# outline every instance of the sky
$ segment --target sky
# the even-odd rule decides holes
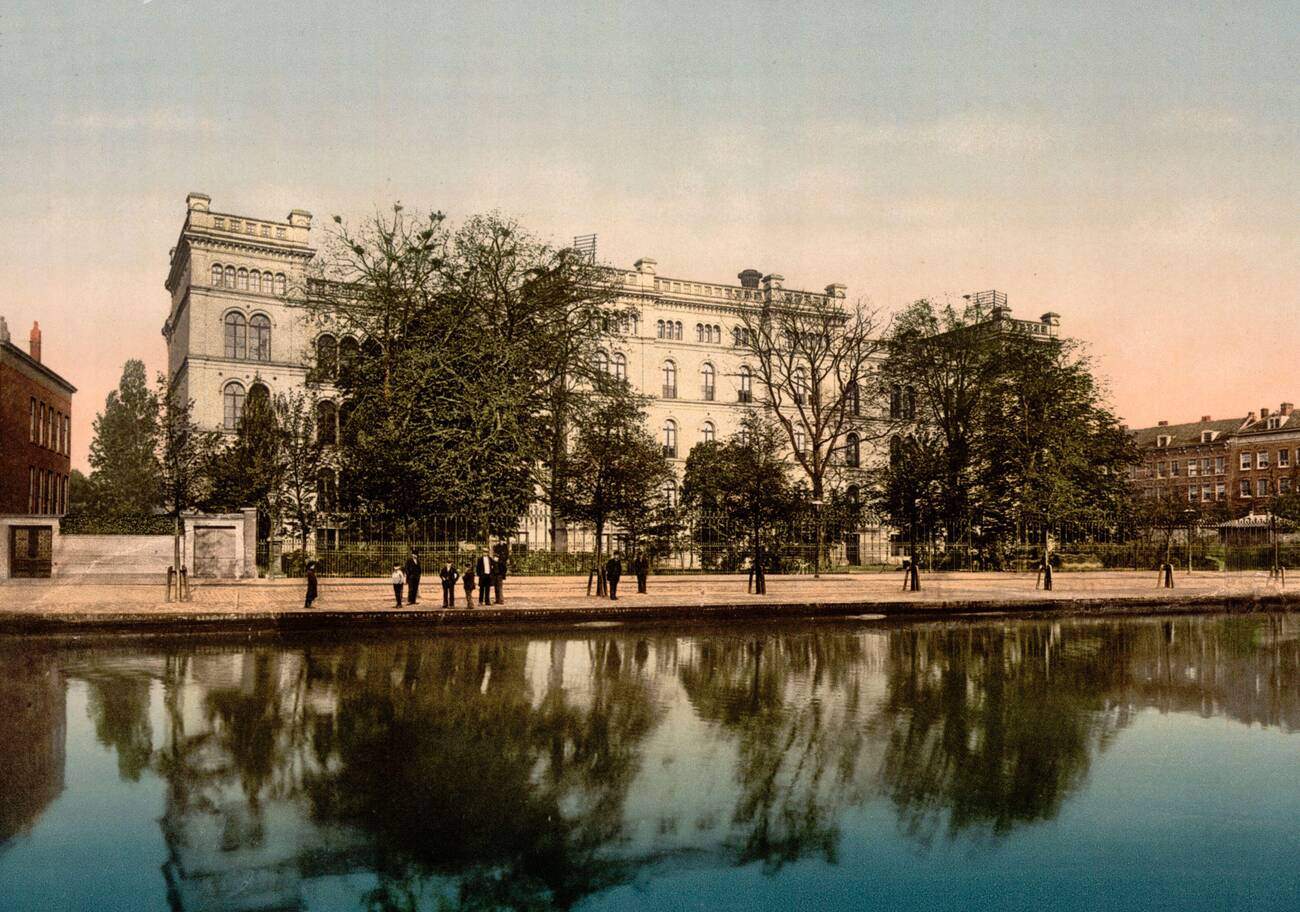
[[[1294,353],[1300,350],[1300,19],[1292,3],[747,3],[397,3],[6,0],[0,7],[0,310],[18,341],[40,320],[46,362],[74,383],[74,466],[85,469],[91,424],[128,358],[142,358],[152,373],[165,367],[166,270],[191,190],[210,193],[214,210],[283,219],[291,207],[313,211],[319,236],[335,213],[356,221],[396,201],[453,217],[498,209],[556,243],[595,231],[601,260],[621,266],[652,256],[662,274],[726,283],[748,266],[785,275],[787,287],[818,289],[837,281],[887,314],[913,301],[997,288],[1020,318],[1059,311],[1063,333],[1087,342],[1116,412],[1132,426],[1236,415],[1300,398]]]

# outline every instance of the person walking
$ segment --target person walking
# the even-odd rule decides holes
[[[407,603],[413,606],[417,602],[422,571],[417,550],[413,548],[403,568],[407,586]]]
[[[617,586],[622,573],[622,569],[621,562],[617,553],[614,553],[605,564],[605,573],[610,600],[617,600]]]
[[[632,568],[637,582],[637,592],[644,595],[647,591],[647,582],[650,565],[649,561],[644,552],[638,552],[634,559]]]
[[[493,580],[496,602],[499,606],[503,601],[503,586],[507,571],[507,551],[506,546],[503,542],[497,549],[497,557],[493,562]]]
[[[318,582],[316,572],[316,565],[314,561],[306,563],[306,590],[304,608],[311,609],[318,595]]]
[[[392,573],[390,577],[395,599],[395,607],[400,609],[402,605],[403,588],[405,583],[405,578],[400,566],[394,565],[392,569]]]
[[[473,609],[473,596],[475,585],[473,566],[472,564],[466,567],[463,576],[463,586],[467,609]]]
[[[492,585],[493,562],[486,550],[478,558],[475,566],[479,591],[479,605],[492,605],[491,589]]]
[[[459,574],[453,564],[449,561],[444,564],[439,574],[442,583],[444,608],[455,608],[455,585],[459,578]]]

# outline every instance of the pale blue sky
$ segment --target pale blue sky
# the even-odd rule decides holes
[[[50,363],[79,385],[77,462],[82,463],[90,421],[129,355],[162,367],[163,278],[189,189],[208,191],[219,209],[280,217],[291,207],[356,216],[395,199],[457,215],[498,207],[555,239],[596,230],[603,258],[625,265],[646,254],[668,273],[724,281],[751,264],[807,288],[838,281],[887,309],[912,299],[998,287],[1022,316],[1061,311],[1064,330],[1090,342],[1113,386],[1115,407],[1136,424],[1236,413],[1300,396],[1291,353],[1300,350],[1298,208],[1300,201],[1300,27],[1296,4],[815,4],[471,4],[107,2],[73,4],[8,1],[0,13],[0,310],[20,333],[40,318]]]

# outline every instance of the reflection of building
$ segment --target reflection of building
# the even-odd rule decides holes
[[[0,796],[0,849],[12,837],[31,828],[49,804],[64,790],[66,728],[65,690],[53,656],[37,651],[26,651],[0,653]]]

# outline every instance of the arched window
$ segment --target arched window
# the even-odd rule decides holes
[[[269,271],[262,272],[262,291],[267,294],[271,294],[273,289],[273,274]]]
[[[901,463],[902,457],[902,443],[899,435],[893,435],[890,440],[889,449],[889,458],[891,468],[895,468]]]
[[[681,321],[677,321],[675,324],[675,340],[683,340],[683,325]]]
[[[672,360],[667,360],[662,364],[663,387],[663,398],[676,398],[677,394],[677,369],[675,364]]]
[[[317,405],[317,436],[320,443],[330,445],[337,443],[338,435],[338,410],[334,403],[328,400],[322,400]]]
[[[666,457],[672,458],[676,458],[677,454],[677,426],[674,420],[670,419],[666,419],[662,427],[663,439],[663,452]]]
[[[665,331],[666,323],[662,320],[656,320],[656,337],[660,339],[666,338]]]
[[[793,376],[793,396],[795,404],[801,405],[808,401],[808,376],[806,371],[802,366],[795,369]]]
[[[223,427],[229,431],[236,431],[242,418],[245,399],[245,390],[240,383],[232,381],[225,386],[223,392]]]
[[[722,340],[722,331],[720,325],[714,325],[712,328],[713,332],[711,341],[716,344],[721,344]]]
[[[851,485],[847,488],[846,493],[847,499],[851,507],[855,508],[859,505],[860,499],[860,490],[858,485]]]
[[[319,336],[316,342],[316,368],[322,379],[332,379],[336,376],[337,368],[337,343],[335,337],[328,334]]]
[[[274,294],[277,296],[285,296],[287,288],[286,276],[282,273],[277,273],[274,277]]]
[[[355,368],[359,357],[360,347],[356,339],[350,336],[345,336],[339,340],[338,350],[339,354],[339,369],[340,377],[348,377]]]
[[[219,264],[214,264],[211,268],[211,285],[214,287],[221,287],[223,284],[223,267]]]
[[[858,435],[850,432],[847,436],[844,451],[844,462],[847,467],[856,468],[860,465],[860,444]]]
[[[742,403],[748,403],[752,402],[752,373],[748,367],[742,365],[739,370],[738,382],[739,386],[738,391],[738,401]]]
[[[239,290],[248,291],[248,272],[245,268],[240,268],[237,273],[237,277],[236,288]]]
[[[610,360],[608,354],[603,351],[597,351],[594,357],[594,368],[597,372],[607,374],[610,370]]]
[[[613,374],[616,379],[623,381],[627,381],[627,357],[622,353],[616,353],[613,357]]]
[[[224,272],[224,286],[230,288],[235,288],[236,282],[236,269],[232,266],[226,266]]]
[[[701,432],[703,442],[708,443],[712,443],[716,441],[716,429],[714,425],[711,421],[705,421],[702,427]]]
[[[801,428],[795,428],[793,434],[794,449],[798,453],[807,453],[807,439],[805,431]]]
[[[845,409],[847,413],[853,416],[860,416],[860,396],[859,387],[856,381],[852,381],[845,386]]]
[[[249,274],[249,290],[253,292],[261,292],[261,273],[257,270],[252,270]]]
[[[254,406],[265,408],[269,407],[270,399],[270,393],[268,387],[264,384],[260,382],[255,382],[249,386],[245,401],[245,411]]]
[[[271,324],[269,318],[262,314],[256,314],[249,320],[249,354],[254,361],[268,362],[271,360]]]
[[[702,390],[702,394],[705,401],[713,401],[715,397],[715,368],[711,363],[705,362],[701,368]]]
[[[242,313],[232,312],[227,314],[224,320],[224,352],[226,358],[237,359],[247,359],[247,325],[246,320]]]
[[[696,334],[696,339],[697,343],[702,343],[706,341],[705,336],[705,328],[703,324],[697,323],[695,328]]]
[[[383,357],[383,350],[382,346],[377,340],[372,337],[368,337],[361,343],[361,349],[367,359],[377,360]]]

